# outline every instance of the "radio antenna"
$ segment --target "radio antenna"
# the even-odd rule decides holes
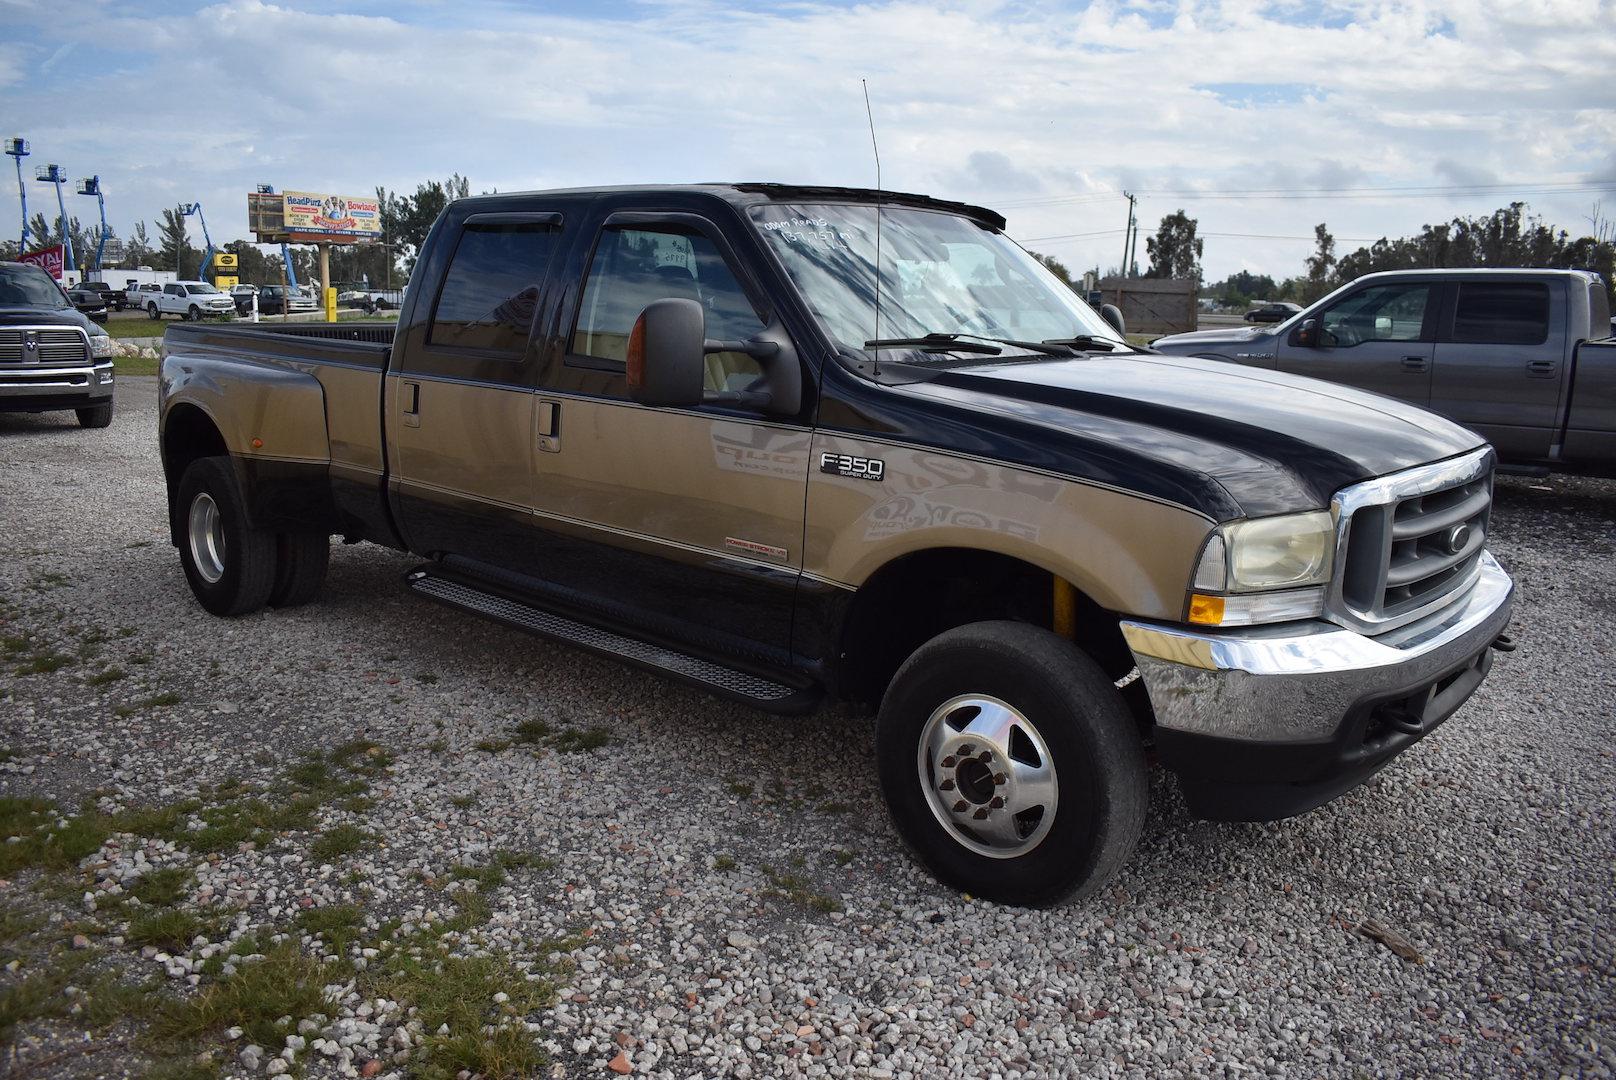
[[[874,330],[872,340],[880,340],[881,274],[881,227],[882,209],[881,202],[882,186],[881,169],[877,139],[866,79],[861,77],[861,85],[863,90],[876,170],[876,212],[875,235],[874,292]],[[872,352],[874,377],[879,377],[879,348]]]

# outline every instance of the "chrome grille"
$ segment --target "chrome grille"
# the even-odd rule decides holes
[[[0,364],[16,364],[31,362],[58,364],[80,364],[90,362],[87,336],[77,328],[58,327],[14,327],[0,328]],[[30,334],[36,340],[36,351],[32,356],[26,351],[25,344]]]
[[[1464,457],[1395,474],[1350,487],[1338,494],[1333,507],[1339,527],[1336,569],[1327,609],[1337,622],[1372,633],[1391,629],[1421,617],[1453,601],[1473,583],[1484,546],[1491,503],[1494,456],[1489,447]]]

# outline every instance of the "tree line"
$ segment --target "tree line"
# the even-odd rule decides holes
[[[1424,225],[1416,235],[1395,239],[1384,237],[1348,253],[1337,255],[1335,240],[1325,222],[1314,229],[1315,248],[1297,275],[1283,278],[1243,271],[1203,287],[1202,294],[1239,307],[1260,300],[1285,300],[1307,305],[1360,276],[1380,271],[1431,268],[1510,267],[1585,269],[1600,273],[1616,307],[1616,231],[1595,209],[1593,234],[1578,236],[1544,222],[1518,200],[1488,215],[1454,217],[1446,222]],[[1155,236],[1147,238],[1148,267],[1141,276],[1137,266],[1129,268],[1134,276],[1201,280],[1202,239],[1197,235],[1198,223],[1181,209],[1163,217]],[[1070,271],[1055,258],[1035,256],[1070,285]]]

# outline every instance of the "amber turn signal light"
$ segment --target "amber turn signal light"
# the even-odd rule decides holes
[[[1214,626],[1221,625],[1225,610],[1225,601],[1223,597],[1191,594],[1188,621],[1193,624]]]
[[[627,386],[631,388],[639,388],[644,386],[645,318],[643,312],[635,321],[628,340],[625,357],[625,373]]]

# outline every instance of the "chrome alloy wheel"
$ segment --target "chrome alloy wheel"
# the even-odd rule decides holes
[[[199,575],[209,584],[215,584],[223,577],[225,544],[219,510],[213,498],[204,491],[196,495],[189,510],[188,539],[192,561]]]
[[[1028,853],[1044,840],[1054,822],[1059,793],[1054,761],[1042,736],[1023,714],[998,698],[969,693],[946,702],[932,713],[921,732],[917,754],[918,778],[933,814],[958,843],[975,853],[992,858],[1014,858]]]

